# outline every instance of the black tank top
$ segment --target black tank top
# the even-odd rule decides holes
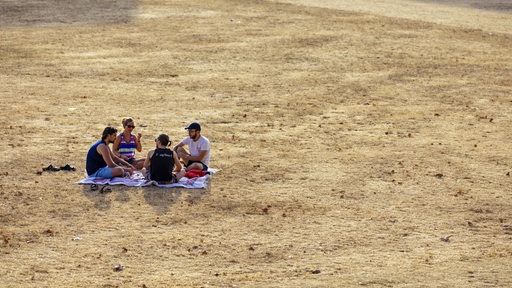
[[[160,181],[172,181],[172,172],[174,168],[174,164],[173,151],[168,148],[157,148],[151,158],[150,171],[150,176],[151,180]]]

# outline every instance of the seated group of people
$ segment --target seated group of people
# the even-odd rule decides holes
[[[146,158],[135,159],[135,151],[142,152],[141,133],[136,136],[132,133],[135,127],[133,119],[127,118],[122,121],[124,131],[117,136],[117,129],[113,127],[106,127],[103,132],[102,138],[91,146],[86,156],[86,170],[89,177],[99,177],[104,178],[123,177],[127,174],[131,175],[136,170],[141,170],[146,179],[162,182],[176,183],[188,171],[195,169],[207,172],[210,159],[210,143],[208,139],[201,135],[201,126],[196,121],[185,128],[188,132],[188,136],[172,149],[168,148],[172,143],[168,135],[160,134],[155,140],[155,148],[149,151]],[[113,144],[111,149],[109,144]]]

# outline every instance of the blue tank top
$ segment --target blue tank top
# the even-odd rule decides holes
[[[102,144],[108,145],[103,140],[99,140],[90,148],[87,154],[86,161],[86,170],[88,175],[90,175],[94,173],[99,170],[99,169],[107,166],[107,165],[102,156],[102,155],[97,152],[97,148],[100,144],[104,143]]]

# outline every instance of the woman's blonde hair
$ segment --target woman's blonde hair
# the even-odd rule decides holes
[[[134,122],[132,118],[124,118],[122,121],[122,122],[123,127],[126,127],[130,122]]]

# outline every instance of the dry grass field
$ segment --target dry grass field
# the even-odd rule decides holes
[[[0,1],[0,155],[0,287],[512,287],[512,45],[510,1],[494,1],[493,11],[473,5],[382,0],[340,1],[121,0],[89,1],[5,1]],[[143,155],[154,146],[153,137],[165,131],[175,143],[186,135],[184,128],[191,121],[201,121],[204,135],[212,142],[212,167],[223,169],[213,177],[208,190],[114,187],[104,195],[74,183],[84,177],[86,151],[108,124],[120,128],[122,117],[133,117],[143,136]],[[48,165],[74,164],[78,171],[40,172]]]

